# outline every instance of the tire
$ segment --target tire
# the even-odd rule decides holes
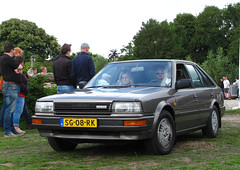
[[[164,155],[170,153],[175,143],[176,137],[176,129],[174,121],[171,115],[168,111],[164,110],[163,110],[160,115],[158,122],[155,129],[154,128],[154,133],[153,138],[149,139],[145,141],[145,146],[148,152],[152,154],[159,155]]]
[[[66,139],[56,138],[52,137],[48,137],[48,141],[50,145],[55,151],[60,152],[69,151],[73,151],[76,147],[79,144],[70,142]]]
[[[203,135],[209,138],[214,138],[218,135],[219,127],[219,115],[218,110],[215,105],[214,107],[213,105],[213,108],[211,112],[210,116],[207,123],[207,126],[204,128],[202,130]]]

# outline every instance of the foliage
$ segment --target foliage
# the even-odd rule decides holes
[[[229,60],[230,62],[235,64],[235,67],[238,66],[239,62],[239,55],[240,55],[239,53],[240,49],[239,51],[240,45],[240,26],[236,27],[233,31],[232,29],[229,33],[228,42],[229,42],[226,52],[227,50],[227,56],[226,56]]]
[[[160,58],[164,59],[179,58],[182,54],[183,50],[175,32],[174,31],[174,26],[170,24],[168,24],[166,20],[161,23],[153,19],[151,19],[146,23],[142,23],[142,26],[140,31],[134,36],[133,41],[135,47],[134,48],[134,56],[139,59]]]
[[[96,73],[100,71],[103,67],[109,63],[108,59],[106,59],[103,57],[99,55],[95,54],[91,55],[93,56],[93,59],[95,67]]]
[[[190,43],[192,38],[194,37],[195,33],[195,25],[196,17],[195,17],[191,14],[183,13],[185,14],[178,14],[176,18],[175,17],[174,22],[173,24],[175,28],[175,31],[178,36],[179,41],[181,41],[182,49],[183,47],[183,52],[181,58],[186,58],[187,55],[191,55],[192,53]]]
[[[120,51],[120,56],[118,60],[119,61],[129,60],[133,60],[137,58],[134,57],[134,47],[133,42],[129,42],[127,46],[124,46],[121,50],[120,48],[121,53]]]
[[[29,93],[27,97],[26,96],[26,100],[28,104],[28,108],[31,115],[33,115],[35,107],[36,100],[42,97],[54,94],[58,93],[57,92],[57,87],[53,85],[51,88],[46,88],[44,87],[45,83],[48,83],[48,79],[47,76],[43,75],[36,75],[36,76],[29,78],[28,82],[29,84]]]
[[[214,6],[206,6],[204,10],[196,17],[191,14],[178,14],[173,23],[168,23],[165,21],[161,22],[161,23],[154,19],[150,19],[146,23],[142,23],[141,28],[133,38],[132,42],[120,50],[122,54],[118,60],[145,59],[155,58],[168,59],[181,59],[190,60],[204,66],[204,68],[209,74],[213,76],[215,81],[218,81],[220,77],[227,76],[232,82],[236,76],[237,78],[239,57],[240,18],[235,16],[240,16],[240,3],[230,4],[223,9],[220,9]],[[219,63],[215,65],[215,55],[219,55],[217,59]],[[221,48],[221,55],[218,50]],[[219,65],[218,69],[216,65]]]
[[[46,67],[48,72],[53,72],[53,62],[51,59],[50,61],[36,62],[34,62],[33,67],[37,68],[37,72],[39,73],[40,72],[40,68],[43,66],[44,66]],[[24,69],[26,73],[31,67],[31,62],[25,62],[24,65]]]
[[[220,47],[215,54],[213,51],[209,51],[208,56],[207,54],[207,59],[203,62],[202,67],[215,81],[215,82],[219,82],[219,79],[223,77],[223,76],[227,76],[231,83],[237,76],[237,72],[238,74],[237,68],[230,62],[228,58],[224,56],[222,47],[221,49]]]
[[[49,56],[55,56],[59,53],[60,49],[60,47],[58,43],[56,38],[53,36],[48,35],[42,28],[38,28],[36,24],[32,22],[25,20],[13,19],[9,19],[11,20],[4,21],[0,26],[0,51],[3,51],[4,44],[7,42],[12,42],[16,47],[20,47],[24,51],[23,55],[25,59],[25,61],[29,61],[31,56],[34,56],[37,60],[38,61],[42,61]]]
[[[112,52],[108,55],[108,60],[113,62],[118,60],[119,56],[119,54],[116,49],[111,49],[113,50],[109,50]]]
[[[221,10],[220,11],[217,7],[209,6],[205,8],[203,12],[196,17],[195,24],[195,29],[196,27],[195,33],[190,43],[192,53],[192,57],[195,62],[201,63],[204,61],[208,51],[213,50],[213,52],[216,52],[217,48],[221,47],[225,47],[226,38],[224,33],[222,29],[223,22]]]

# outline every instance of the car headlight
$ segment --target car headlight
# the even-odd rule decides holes
[[[113,112],[142,112],[142,109],[141,102],[113,102],[112,109]]]
[[[35,109],[35,111],[36,113],[41,112],[53,112],[54,110],[54,106],[53,102],[36,102]]]

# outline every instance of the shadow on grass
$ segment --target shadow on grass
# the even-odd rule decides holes
[[[77,147],[72,153],[79,155],[91,156],[95,155],[96,156],[113,156],[115,157],[124,155],[126,156],[147,155],[152,155],[146,152],[145,146],[143,141],[137,141],[135,142],[124,142],[118,143],[120,142],[102,143],[79,143]],[[188,147],[191,145],[192,148],[195,145],[199,147],[199,146],[204,145],[206,146],[206,142],[202,142],[204,139],[204,137],[200,131],[192,133],[185,135],[177,136],[176,143],[174,146],[173,151],[176,152],[181,152],[179,151],[185,148],[183,147]]]
[[[119,156],[122,155],[129,155],[127,156],[136,155],[142,155],[147,154],[144,146],[144,143],[141,141],[137,142],[133,142],[115,143],[90,143],[78,144],[78,145],[74,152],[80,152],[90,156],[91,155],[106,155],[104,156],[111,155]]]

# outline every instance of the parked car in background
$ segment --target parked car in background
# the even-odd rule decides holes
[[[157,59],[153,60],[139,60],[118,62],[114,62],[107,65],[86,84],[84,88],[75,92],[62,94],[58,94],[41,98],[37,100],[33,120],[33,124],[38,130],[41,136],[48,138],[48,142],[55,151],[69,151],[74,150],[79,143],[88,142],[123,141],[143,141],[148,152],[155,154],[167,154],[171,152],[176,140],[176,135],[184,134],[198,130],[202,130],[203,135],[210,138],[216,137],[221,126],[221,118],[225,112],[224,100],[222,91],[205,71],[196,64],[192,62],[180,60],[166,60]],[[103,81],[104,77],[108,78]]]

